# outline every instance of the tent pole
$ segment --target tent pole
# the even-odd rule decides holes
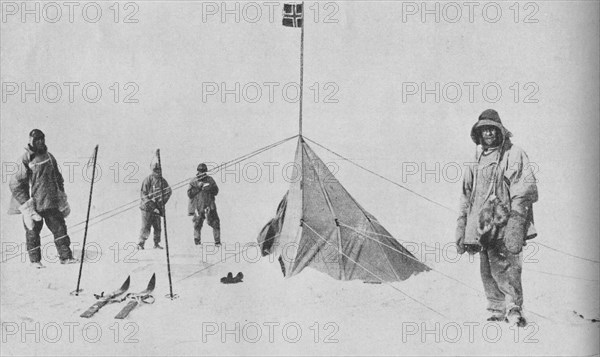
[[[304,15],[305,11],[304,6],[304,2],[302,2],[302,15],[301,38],[300,61],[300,89],[299,100],[300,104],[299,111],[299,136],[302,137],[302,128],[303,106],[303,77],[304,55],[304,30],[306,19]]]

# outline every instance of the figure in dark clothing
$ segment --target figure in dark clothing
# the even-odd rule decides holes
[[[196,177],[191,180],[188,187],[187,194],[189,199],[188,210],[188,215],[193,216],[194,230],[194,241],[196,245],[201,245],[201,229],[205,220],[206,220],[209,226],[213,228],[213,234],[216,247],[221,245],[220,236],[220,220],[217,212],[217,208],[215,202],[215,197],[219,191],[218,187],[214,179],[207,174],[207,167],[204,163],[198,164]]]
[[[16,175],[12,177],[9,184],[12,196],[8,214],[22,214],[26,235],[26,245],[32,265],[37,268],[45,268],[41,262],[40,233],[43,227],[44,221],[52,233],[61,264],[70,264],[78,262],[73,256],[70,247],[70,239],[67,233],[65,218],[70,212],[64,188],[64,180],[58,168],[57,162],[53,155],[49,153],[45,144],[45,135],[40,129],[33,129],[29,135],[29,142],[22,157],[18,161],[20,166]]]
[[[528,239],[532,239],[537,235],[533,223],[533,205],[538,199],[538,192],[532,166],[526,153],[519,147],[513,144],[510,139],[512,135],[503,125],[498,114],[495,110],[488,109],[481,114],[471,131],[471,138],[477,146],[475,161],[476,165],[469,165],[464,177],[461,195],[460,214],[457,221],[456,242],[459,253],[480,254],[480,272],[488,303],[488,309],[491,313],[488,321],[498,321],[507,320],[521,326],[525,325],[526,321],[522,314],[523,296],[521,277],[523,258],[522,249]]]
[[[162,177],[158,163],[152,165],[152,174],[145,178],[142,184],[140,193],[141,199],[140,206],[142,221],[142,227],[140,232],[140,236],[138,244],[138,249],[144,249],[145,243],[150,234],[150,230],[153,229],[154,249],[164,249],[160,244],[161,238],[161,218],[163,215],[164,204],[166,204],[171,196],[172,191],[167,181]],[[161,195],[161,187],[163,191]]]

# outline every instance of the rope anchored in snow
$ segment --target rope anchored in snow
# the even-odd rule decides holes
[[[446,205],[423,195],[397,182],[375,172],[353,161],[318,143],[304,136],[304,140],[305,139],[347,162],[348,162],[358,167],[363,170],[372,174],[382,179],[415,195],[427,201],[454,213],[458,213],[457,211]],[[590,262],[596,263],[600,263],[599,260],[592,259],[565,252],[541,243],[537,243],[540,245],[564,255],[566,255],[578,259]]]
[[[211,173],[215,173],[232,165],[235,165],[283,144],[299,136],[295,135],[276,142],[234,159],[226,162],[218,166],[211,170]],[[141,198],[128,202],[122,205],[94,216],[90,220],[89,226],[97,224],[135,208],[137,208]],[[26,250],[21,253],[1,261],[2,264],[12,259],[28,253],[42,247],[40,244],[39,246]],[[187,186],[187,183],[194,177],[190,177],[175,184],[172,189],[173,191]],[[85,224],[87,221],[82,221],[68,227],[70,229]],[[68,236],[68,233],[62,236],[54,238],[54,242],[61,240]],[[52,236],[52,233],[41,236],[41,239],[47,238]],[[71,234],[80,232],[84,230],[84,228],[71,232]],[[4,257],[6,251],[0,252],[0,256]]]
[[[332,244],[323,237],[307,223],[304,221],[304,226],[311,230],[315,234],[326,243],[331,246],[337,248],[339,253],[370,274],[381,282],[391,287],[395,290],[401,293],[410,299],[442,317],[447,318],[444,314],[432,308],[415,298],[409,295],[400,289],[385,281],[374,273],[360,264],[344,253],[337,247]]]

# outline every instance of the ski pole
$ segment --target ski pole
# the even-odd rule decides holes
[[[80,289],[80,284],[85,253],[85,248],[87,236],[89,219],[91,207],[92,198],[96,167],[98,148],[97,144],[94,149],[93,160],[93,166],[92,177],[90,185],[90,191],[89,195],[87,213],[86,217],[84,234],[83,243],[80,262],[77,285],[75,291],[70,294],[79,295]]]
[[[161,199],[161,207],[163,218],[164,226],[165,242],[167,262],[168,274],[170,294],[166,296],[173,300],[179,296],[173,294],[170,263],[169,249],[168,238],[168,233],[166,215],[166,210],[164,196],[164,186],[162,172],[162,167],[160,155],[160,149],[157,149],[156,154],[158,162],[159,170],[160,185]]]

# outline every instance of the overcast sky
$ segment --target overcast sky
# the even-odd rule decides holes
[[[468,134],[479,113],[493,107],[538,168],[540,196],[535,219],[542,231],[557,233],[548,238],[557,245],[580,251],[581,246],[560,238],[583,239],[598,251],[597,232],[589,229],[598,216],[599,84],[598,2],[590,1],[558,1],[478,3],[471,6],[429,2],[425,10],[421,2],[351,1],[306,3],[304,135],[449,206],[456,207],[459,187],[457,180],[407,174],[408,167],[433,168],[471,160],[475,148]],[[154,149],[162,148],[166,179],[174,183],[193,175],[200,161],[223,162],[298,133],[298,111],[294,83],[299,81],[300,29],[281,27],[281,2],[228,3],[226,10],[221,2],[155,1],[131,3],[78,3],[69,19],[69,8],[40,5],[39,12],[23,16],[20,3],[3,2],[1,30],[1,82],[2,221],[9,201],[7,179],[12,163],[22,154],[30,129],[43,129],[49,148],[64,168],[66,162],[85,164],[95,144],[100,144],[100,162],[105,180],[98,184],[95,202],[98,213],[138,197],[139,183],[127,183],[123,177],[141,180],[147,173]],[[454,216],[337,160],[340,180],[371,212],[400,227],[403,215],[413,214],[419,224],[439,221],[448,232],[453,230]],[[220,201],[226,220],[255,232],[274,210],[287,185],[279,169],[272,185],[264,179],[256,184],[218,181],[225,189]],[[75,208],[74,221],[84,216],[89,184],[81,179],[81,166],[74,167],[74,179],[66,187]],[[289,143],[254,160],[262,167],[263,178],[269,173],[264,163],[277,161],[282,166],[293,159],[295,144]],[[185,215],[185,195],[181,193],[173,212]],[[21,95],[25,89],[34,89],[39,82],[39,104],[33,94]],[[334,162],[335,157],[314,146],[325,161]]]

